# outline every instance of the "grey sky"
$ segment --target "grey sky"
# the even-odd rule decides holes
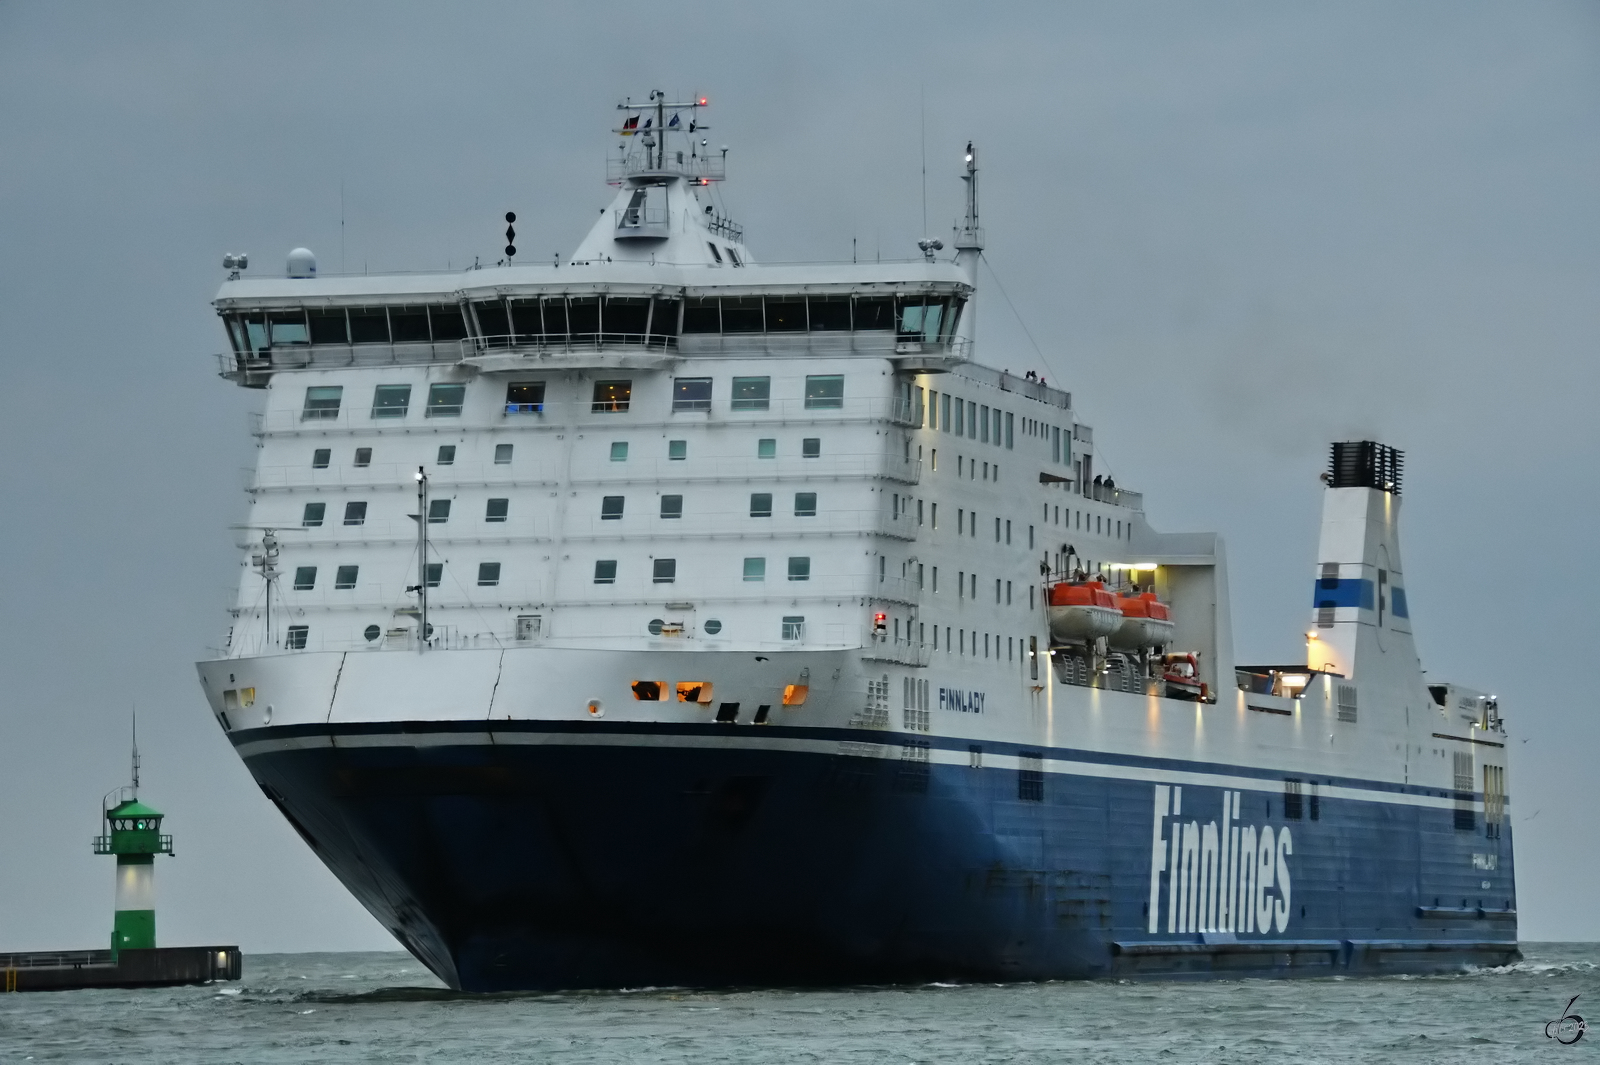
[[[1524,938],[1600,938],[1595,682],[1596,612],[1596,340],[1600,335],[1600,6],[1449,3],[576,5],[0,4],[0,448],[5,457],[0,547],[0,807],[6,811],[0,949],[102,946],[109,935],[113,866],[89,853],[101,793],[125,781],[129,708],[138,703],[147,799],[168,812],[179,855],[156,870],[163,942],[238,942],[248,950],[388,948],[393,942],[343,891],[263,798],[206,713],[191,663],[219,640],[239,561],[227,525],[246,511],[239,470],[254,461],[245,415],[259,399],[213,376],[223,334],[209,307],[228,250],[273,270],[297,243],[313,247],[326,273],[344,262],[349,270],[423,269],[498,257],[503,211],[516,210],[523,257],[571,251],[609,195],[601,180],[614,101],[657,88],[710,95],[715,142],[731,146],[725,201],[763,260],[904,257],[921,234],[920,108],[926,100],[928,230],[945,236],[959,210],[958,149],[979,142],[989,259],[1044,356],[1043,365],[985,269],[979,329],[986,360],[1070,387],[1118,484],[1142,490],[1159,529],[1219,529],[1228,541],[1240,660],[1293,660],[1302,654],[1325,442],[1368,433],[1408,451],[1404,556],[1417,638],[1429,675],[1496,691],[1515,735],[1511,781]]]

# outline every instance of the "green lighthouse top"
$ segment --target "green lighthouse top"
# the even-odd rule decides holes
[[[138,855],[173,854],[173,836],[159,833],[164,814],[134,798],[130,798],[104,811],[104,818],[108,827],[108,833],[94,838],[94,854]]]

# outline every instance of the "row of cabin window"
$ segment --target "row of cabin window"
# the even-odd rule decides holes
[[[677,572],[677,560],[669,558],[654,558],[652,562],[652,583],[675,583]],[[789,556],[787,560],[786,579],[790,581],[808,581],[811,574],[811,561],[809,556]],[[766,557],[747,557],[743,559],[742,579],[747,582],[764,582],[766,578]],[[612,584],[618,580],[618,560],[595,560],[593,584]]]
[[[762,438],[757,440],[757,459],[775,459],[777,454],[777,438]],[[821,456],[821,438],[802,438],[800,455],[804,458],[816,458]],[[688,441],[684,440],[668,440],[668,460],[686,460]],[[331,465],[332,448],[318,448],[313,451],[312,469],[326,469]],[[453,465],[456,457],[457,445],[440,445],[437,452],[436,464],[443,466]],[[627,460],[630,446],[627,441],[615,441],[610,444],[609,456],[611,461],[620,462]],[[514,451],[514,444],[495,444],[494,464],[510,464]],[[369,447],[355,448],[353,466],[360,468],[370,467],[373,449]]]
[[[768,375],[732,378],[730,411],[764,411],[770,409],[771,379]],[[672,389],[672,410],[676,412],[712,410],[713,379],[709,377],[674,378]],[[805,380],[804,403],[806,409],[842,409],[845,383],[842,374],[808,375]],[[409,412],[412,386],[408,384],[376,385],[369,416],[375,419],[405,417]],[[591,402],[591,413],[627,412],[631,405],[632,383],[630,379],[595,381]],[[340,414],[344,386],[308,386],[302,410],[302,420],[333,419]],[[451,417],[461,415],[466,388],[465,384],[431,383],[424,411],[425,417]],[[507,414],[544,412],[546,382],[514,382],[508,385],[504,408]]]
[[[926,567],[921,563],[915,563],[915,571],[910,571],[907,564],[902,564],[902,578],[914,582],[918,588],[929,587],[932,593],[936,594],[940,592],[939,570],[937,566]],[[958,598],[976,601],[978,597],[979,577],[975,572],[958,571],[957,586]],[[1013,605],[1014,583],[997,577],[994,581],[994,605]],[[879,582],[884,582],[886,578],[886,557],[879,555]],[[1034,588],[1030,584],[1028,607],[1030,611],[1035,609]],[[924,582],[931,568],[931,586]]]
[[[304,505],[301,527],[321,527],[326,519],[327,504],[323,502],[311,502]],[[346,526],[359,526],[364,525],[368,507],[367,501],[350,501],[345,504],[342,524]],[[485,522],[502,523],[508,520],[509,500],[504,498],[491,498],[486,502]],[[446,524],[450,517],[453,501],[449,499],[433,499],[429,501],[428,523]]]
[[[477,585],[481,587],[495,587],[501,582],[501,562],[484,562],[478,564]],[[341,565],[336,567],[334,586],[335,590],[350,590],[357,586],[359,565]],[[298,591],[315,590],[318,566],[300,566],[295,569],[293,588]],[[426,566],[426,583],[428,587],[439,587],[442,581],[443,563],[433,563]]]
[[[1065,520],[1063,524],[1063,509],[1059,504],[1053,507],[1054,524],[1069,529],[1089,532],[1118,539],[1131,539],[1132,522],[1068,508],[1065,513]],[[1044,504],[1044,523],[1052,524],[1052,504]],[[1031,542],[1031,525],[1030,527],[1030,546]]]
[[[318,448],[313,451],[312,469],[326,469],[331,465],[332,450],[328,448]],[[457,450],[456,445],[441,445],[437,450],[436,464],[446,466],[454,464]],[[495,444],[494,464],[510,464],[512,460],[514,444]],[[359,447],[354,450],[353,466],[360,468],[371,466],[373,449],[369,447]]]
[[[470,307],[479,337],[508,344],[559,341],[635,343],[676,338],[678,334],[750,334],[806,332],[894,331],[900,338],[945,341],[954,333],[964,300],[947,297],[733,297],[689,299],[618,296],[557,296],[472,302]],[[459,304],[254,311],[224,316],[236,352],[264,352],[272,348],[375,343],[456,343],[469,337],[469,323]]]
[[[672,494],[660,496],[659,516],[664,519],[680,519],[683,515],[683,495]],[[769,493],[751,493],[749,511],[750,517],[771,517],[773,513],[773,495]],[[817,492],[797,492],[794,496],[794,516],[817,516]],[[624,516],[625,496],[606,496],[602,498],[601,520],[619,520]]]
[[[926,413],[926,427],[1009,449],[1014,449],[1015,433],[1015,416],[1010,412],[929,389]],[[924,425],[923,388],[916,387],[910,413],[913,427]]]

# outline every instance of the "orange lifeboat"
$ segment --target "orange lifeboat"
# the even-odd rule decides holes
[[[1117,596],[1117,602],[1121,615],[1121,622],[1115,632],[1110,635],[1109,643],[1115,647],[1140,650],[1151,647],[1164,647],[1170,644],[1174,628],[1168,605],[1160,601],[1154,593],[1146,592],[1133,596]]]
[[[1091,641],[1113,634],[1122,623],[1122,613],[1117,604],[1117,599],[1100,581],[1059,582],[1048,589],[1048,611],[1051,633],[1056,640]]]

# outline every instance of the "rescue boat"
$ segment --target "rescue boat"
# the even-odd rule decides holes
[[[1168,605],[1161,602],[1154,593],[1147,592],[1131,596],[1117,596],[1116,601],[1122,617],[1117,629],[1110,635],[1109,642],[1112,647],[1140,650],[1152,647],[1165,647],[1170,644],[1174,628]]]

